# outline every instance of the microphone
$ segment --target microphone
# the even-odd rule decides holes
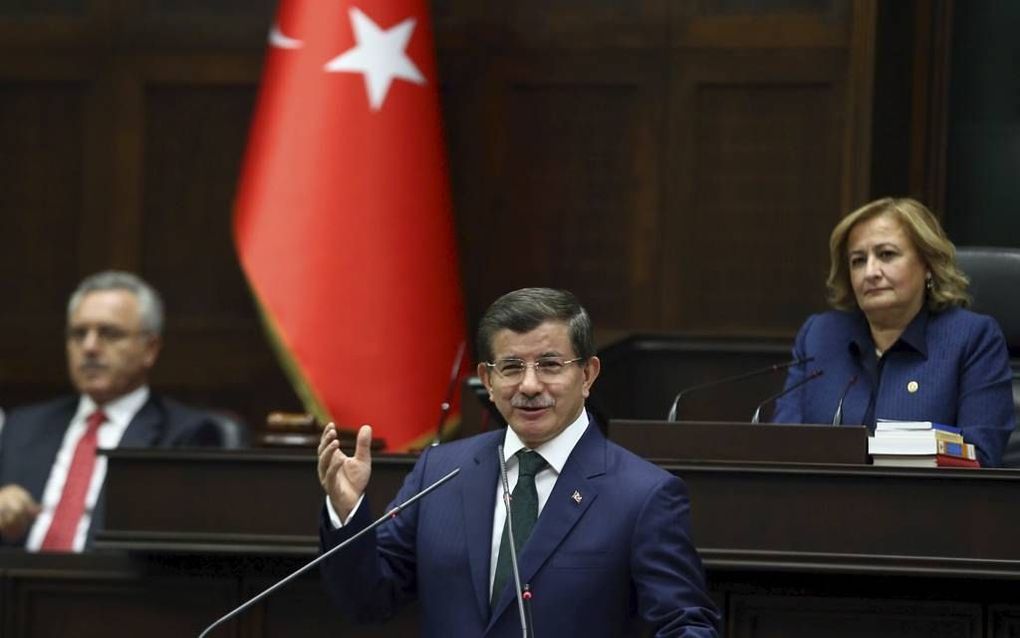
[[[247,601],[213,623],[200,634],[198,638],[205,638],[213,629],[239,614],[267,596],[318,564],[323,560],[349,545],[362,536],[372,531],[390,519],[395,518],[398,514],[409,506],[447,482],[459,473],[460,469],[456,468],[424,489],[390,510],[374,522],[345,541],[324,553]]]
[[[805,357],[791,360],[784,363],[776,364],[747,372],[702,383],[682,389],[675,397],[672,403],[666,419],[669,422],[676,422],[677,410],[680,399],[688,393],[732,382],[739,381],[782,370],[812,361],[815,357]]]
[[[526,584],[522,589],[516,551],[516,543],[514,535],[510,502],[511,496],[504,458],[504,447],[500,444],[497,449],[499,461],[500,474],[503,487],[503,500],[506,513],[507,533],[507,540],[510,545],[510,555],[522,635],[522,638],[533,636],[533,626],[529,623],[530,615],[530,602],[531,596],[530,587]],[[527,614],[525,610],[525,599],[529,602]]]
[[[452,406],[453,397],[457,387],[457,383],[465,349],[465,341],[461,340],[457,352],[455,356],[447,390],[446,399],[440,405],[440,415],[436,430],[435,438],[431,444],[433,446],[439,445],[441,441],[442,429]]]
[[[843,419],[843,407],[844,401],[850,389],[858,381],[858,375],[854,373],[848,382],[840,396],[832,421],[832,425],[837,426],[842,425]]]
[[[816,370],[808,375],[803,379],[791,386],[761,402],[756,408],[751,420],[752,424],[759,424],[762,409],[767,405],[779,399],[824,374],[824,370]]]

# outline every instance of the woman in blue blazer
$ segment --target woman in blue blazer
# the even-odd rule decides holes
[[[967,279],[955,264],[955,248],[932,213],[916,200],[883,198],[855,210],[838,223],[830,237],[831,265],[827,281],[828,299],[835,310],[809,317],[795,338],[794,357],[814,359],[807,365],[825,373],[779,400],[773,421],[780,423],[831,423],[842,398],[842,423],[874,426],[876,419],[923,420],[961,427],[966,441],[974,444],[982,467],[998,467],[1007,440],[1015,424],[1008,353],[1002,332],[994,319],[968,311]],[[798,366],[790,370],[786,383],[788,388],[804,379],[807,366]]]

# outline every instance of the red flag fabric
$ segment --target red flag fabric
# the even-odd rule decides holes
[[[433,436],[450,380],[451,365],[466,334],[438,101],[436,68],[426,3],[419,0],[332,1],[282,0],[270,36],[264,71],[236,201],[234,232],[239,258],[285,366],[298,392],[316,415],[350,428],[369,422],[391,449],[403,450],[421,444]]]

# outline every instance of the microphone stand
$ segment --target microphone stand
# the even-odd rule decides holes
[[[840,396],[834,416],[833,415],[832,425],[837,426],[842,425],[843,419],[843,409],[844,401],[851,388],[858,380],[858,375],[854,374],[850,379]]]
[[[507,537],[510,547],[511,564],[514,578],[519,617],[521,626],[522,638],[534,637],[533,624],[531,618],[530,600],[532,596],[529,585],[521,586],[519,569],[518,565],[510,504],[511,499],[504,458],[504,446],[498,445],[498,454],[500,471],[503,488],[503,500],[506,511]],[[525,600],[529,602],[525,611]]]
[[[526,610],[527,630],[531,637],[534,638],[534,623],[531,602],[532,595],[529,584],[525,584],[521,595],[522,601]]]
[[[764,407],[800,387],[824,374],[824,370],[816,370],[808,375],[800,381],[778,393],[768,398],[757,406],[751,419],[751,424],[758,424],[760,420],[761,412]]]
[[[204,638],[215,628],[249,608],[267,596],[318,564],[325,559],[349,545],[364,535],[372,531],[387,521],[395,517],[406,508],[450,480],[460,472],[460,468],[456,468],[407,500],[391,509],[371,524],[335,547],[325,552],[313,560],[247,601],[213,623],[200,634],[198,638]]]
[[[435,446],[440,444],[441,440],[443,426],[448,416],[452,406],[453,397],[456,390],[457,383],[465,349],[465,341],[461,340],[457,352],[455,356],[447,390],[446,399],[440,404],[440,414],[435,436],[431,445]]]
[[[727,383],[740,381],[757,376],[786,369],[793,366],[798,365],[812,361],[814,357],[806,357],[801,359],[797,359],[783,363],[775,364],[762,368],[724,378],[712,380],[683,389],[676,395],[670,407],[667,418],[667,422],[676,422],[678,405],[682,397],[691,392]]]

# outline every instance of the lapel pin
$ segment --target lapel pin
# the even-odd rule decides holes
[[[575,490],[571,496],[571,497],[575,502],[576,504],[580,504],[582,500],[582,496],[578,490]]]
[[[919,388],[919,382],[912,380],[907,383],[907,391],[912,394],[917,392]]]

